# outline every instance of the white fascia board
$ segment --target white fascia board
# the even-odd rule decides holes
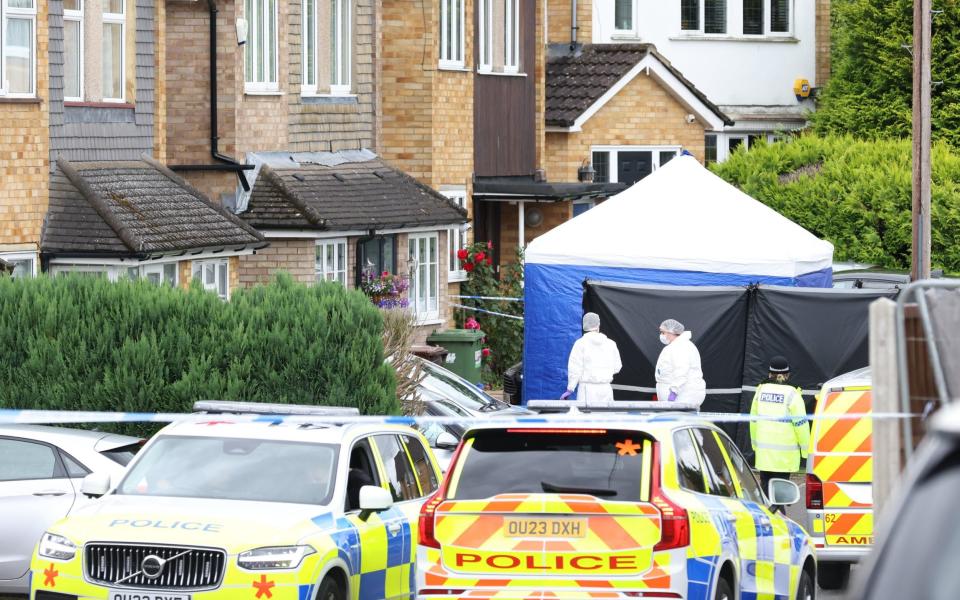
[[[51,258],[50,265],[115,266],[134,266],[169,263],[177,263],[183,261],[194,261],[250,255],[256,252],[252,249],[247,248],[239,251],[205,252],[195,254],[183,253],[167,255],[141,260],[130,258],[99,258],[65,257]]]
[[[369,230],[324,231],[308,230],[282,230],[260,229],[260,233],[267,239],[328,239],[354,237],[363,237],[369,235]],[[384,235],[408,233],[416,233],[445,231],[451,228],[457,227],[461,224],[454,223],[447,225],[435,225],[396,229],[374,229],[376,235]]]
[[[547,133],[576,133],[582,131],[580,127],[576,126],[567,127],[555,126],[546,126],[545,131]]]
[[[642,72],[646,71],[649,76],[653,77],[666,88],[668,92],[707,125],[707,129],[721,130],[725,123],[719,116],[698,98],[675,76],[666,67],[660,60],[648,54],[631,69],[579,117],[570,129],[579,131],[585,122],[598,112],[636,77]]]

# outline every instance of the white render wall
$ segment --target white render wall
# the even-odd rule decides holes
[[[680,31],[680,0],[634,0],[634,32],[614,31],[614,0],[577,0],[581,2],[593,2],[593,43],[653,43],[662,54],[717,105],[796,107],[800,113],[804,108],[793,93],[794,80],[804,78],[816,87],[815,0],[791,0],[791,32],[787,34],[769,34],[762,36],[743,36],[742,31],[742,0],[727,0],[727,33],[723,35],[707,35]],[[769,0],[764,0],[765,14],[769,29]]]

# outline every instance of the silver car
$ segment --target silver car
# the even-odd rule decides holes
[[[117,481],[143,442],[138,438],[85,430],[41,426],[0,426],[0,533],[0,595],[29,593],[29,565],[34,548],[47,527],[90,501],[79,492],[82,479],[91,472],[107,473]]]

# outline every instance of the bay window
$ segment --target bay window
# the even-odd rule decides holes
[[[248,37],[245,47],[245,92],[279,92],[278,71],[278,7],[277,0],[245,0],[245,14],[248,26]]]
[[[83,32],[83,0],[64,0],[64,99],[68,101],[83,101],[83,59],[84,55]]]
[[[465,43],[464,39],[465,23],[465,0],[440,0],[440,67],[455,68],[462,68],[465,64]]]
[[[410,281],[409,294],[410,306],[420,321],[439,319],[439,290],[438,237],[436,233],[420,235],[410,235],[409,240],[409,247],[408,266],[410,270]]]
[[[102,92],[103,100],[109,102],[124,102],[125,71],[124,66],[126,52],[125,47],[125,11],[124,0],[106,0],[103,5],[104,10],[103,14],[101,55],[102,59]]]
[[[0,29],[0,95],[18,96],[23,97],[34,96],[36,92],[36,0],[0,0],[0,21],[4,25]]]

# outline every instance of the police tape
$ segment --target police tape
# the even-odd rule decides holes
[[[381,416],[237,413],[231,412],[168,413],[70,411],[0,409],[0,425],[50,425],[128,423],[190,423],[208,425],[250,423],[278,424],[283,423],[303,424],[307,423],[404,425],[408,426],[427,425],[461,425],[508,426],[602,424],[614,428],[618,425],[647,424],[670,422],[706,422],[719,423],[778,422],[800,424],[808,421],[862,419],[882,420],[919,418],[924,415],[913,413],[866,413],[827,415],[809,415],[803,418],[765,416],[734,413],[637,413],[583,412],[578,410],[560,413],[524,415],[516,414],[468,417],[458,416],[417,416],[385,415]]]
[[[464,305],[455,303],[448,303],[451,307],[469,310],[481,313],[522,321],[525,319],[521,316],[511,315],[499,312]]]

